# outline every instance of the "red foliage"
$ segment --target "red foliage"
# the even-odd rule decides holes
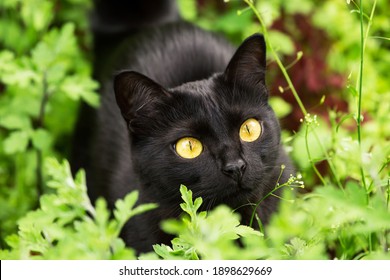
[[[332,42],[328,37],[325,31],[318,28],[312,24],[310,15],[297,14],[293,15],[283,15],[275,22],[271,28],[278,30],[288,35],[294,41],[296,52],[303,51],[303,57],[288,71],[291,79],[301,99],[305,106],[309,111],[317,114],[324,115],[329,108],[334,108],[340,111],[346,111],[348,104],[340,96],[341,89],[345,86],[345,79],[344,75],[331,71],[326,61],[328,55],[331,55],[330,50]],[[282,125],[287,129],[297,130],[299,126],[300,120],[303,116],[292,94],[288,91],[281,95],[285,100],[293,105],[293,112],[282,121]],[[270,72],[280,73],[274,78],[270,89],[272,93],[280,95],[278,90],[279,86],[286,88],[287,85],[281,72],[276,69],[277,65],[270,65]],[[295,54],[283,59],[286,62],[296,60]],[[325,96],[325,105],[318,106],[323,96]]]

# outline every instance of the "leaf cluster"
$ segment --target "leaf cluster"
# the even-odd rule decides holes
[[[188,190],[185,186],[181,186],[180,191],[184,202],[180,206],[184,212],[182,218],[175,220],[167,220],[163,222],[162,227],[164,232],[178,236],[172,240],[172,246],[163,245],[154,245],[154,250],[162,259],[188,259],[192,260],[203,259],[253,259],[257,257],[259,253],[257,250],[246,245],[259,239],[263,234],[247,226],[240,225],[239,215],[231,211],[227,206],[221,205],[212,210],[207,212],[198,212],[203,200],[199,197],[193,201],[192,195],[192,191]]]
[[[91,77],[91,68],[85,52],[82,48],[83,41],[77,36],[86,26],[82,24],[83,14],[90,1],[66,0],[55,1],[47,0],[6,0],[0,2],[0,179],[0,200],[2,211],[0,215],[0,246],[4,246],[2,239],[16,228],[15,221],[26,213],[26,211],[37,206],[39,195],[45,192],[43,165],[43,159],[47,156],[67,157],[70,139],[77,115],[77,109],[81,100],[93,106],[98,106],[99,100],[96,91],[99,85]],[[78,22],[67,9],[79,11]]]
[[[55,192],[41,196],[39,209],[30,212],[18,221],[18,234],[9,235],[6,240],[11,249],[0,251],[0,259],[135,259],[135,253],[131,248],[126,248],[124,242],[119,236],[121,229],[130,218],[141,213],[155,208],[156,204],[144,204],[135,207],[138,196],[137,192],[130,193],[123,199],[116,202],[112,218],[105,199],[98,199],[95,206],[92,205],[87,194],[85,180],[85,174],[81,170],[73,180],[68,162],[59,163],[56,159],[49,159],[45,164],[50,178],[47,185]]]

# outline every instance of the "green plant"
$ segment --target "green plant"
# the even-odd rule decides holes
[[[240,247],[237,241],[238,239],[245,244],[258,242],[262,234],[249,227],[240,225],[239,215],[234,213],[227,207],[223,205],[219,206],[208,213],[204,212],[197,212],[202,203],[202,199],[198,197],[193,201],[191,192],[185,186],[181,186],[180,190],[184,202],[180,206],[186,215],[178,220],[170,220],[163,222],[162,227],[167,233],[179,236],[172,240],[172,247],[165,245],[155,245],[154,250],[159,256],[166,259],[234,259],[238,257],[241,259],[251,259],[255,258],[259,255],[259,251],[249,246]]]
[[[315,206],[310,203],[316,195],[324,199],[317,204],[325,208],[317,212],[322,214],[327,213],[326,209],[331,209],[331,213],[336,209],[343,209],[336,212],[336,223],[329,215],[326,220],[332,223],[326,223],[323,216],[318,217],[308,216],[313,223],[321,223],[313,227],[319,232],[305,240],[303,244],[321,244],[323,250],[327,249],[329,254],[333,254],[338,258],[359,258],[379,254],[382,258],[388,252],[389,244],[389,224],[390,220],[389,211],[389,175],[383,172],[389,166],[389,150],[385,148],[385,153],[378,168],[372,177],[366,175],[367,164],[363,163],[362,116],[363,76],[364,70],[363,66],[365,48],[377,1],[374,1],[367,25],[366,32],[364,34],[364,14],[361,0],[360,5],[356,5],[358,9],[353,11],[359,13],[360,43],[360,57],[359,72],[355,97],[357,101],[356,126],[357,134],[357,149],[354,157],[357,157],[357,167],[360,171],[360,177],[358,182],[349,180],[339,173],[335,163],[340,164],[337,154],[329,152],[332,148],[336,150],[339,143],[334,142],[332,147],[328,148],[315,129],[318,125],[317,116],[312,117],[305,108],[290,79],[286,69],[283,65],[269,38],[264,20],[252,0],[244,0],[254,12],[261,24],[264,36],[270,48],[272,55],[287,81],[289,87],[304,116],[303,123],[307,159],[323,186],[316,189],[312,194],[303,196],[304,201],[297,207],[304,207],[309,205],[308,209],[314,210]],[[313,135],[322,156],[324,157],[314,160],[311,154],[310,144],[308,139],[309,133]],[[332,175],[324,177],[319,171],[316,164],[324,159],[327,163]],[[333,140],[338,139],[340,124],[336,124],[338,129],[331,131]],[[274,229],[271,225],[269,230],[271,239],[281,228]],[[331,234],[333,228],[337,228],[335,237]],[[299,238],[307,235],[303,232],[299,232]],[[275,219],[283,218],[283,214],[278,214]],[[301,213],[293,208],[291,213]],[[328,235],[323,236],[320,231],[325,231]],[[284,237],[283,242],[288,242],[289,238]],[[373,216],[378,219],[375,224]],[[367,180],[371,181],[368,187]],[[382,176],[383,180],[377,177]],[[294,232],[289,229],[289,233]]]
[[[156,204],[145,204],[134,207],[138,197],[138,192],[129,193],[124,199],[116,201],[112,219],[110,216],[110,212],[104,199],[98,199],[94,207],[87,195],[84,172],[80,171],[73,181],[69,165],[66,160],[61,164],[53,159],[48,159],[46,163],[46,169],[50,178],[47,185],[56,192],[41,196],[39,209],[30,212],[18,221],[18,233],[7,237],[7,242],[11,250],[0,250],[0,259],[135,259],[135,254],[133,250],[125,247],[123,240],[119,238],[120,230],[130,218],[141,213],[155,208]]]
[[[223,204],[208,212],[197,212],[202,203],[202,198],[197,198],[193,201],[192,192],[182,185],[180,190],[184,203],[180,204],[184,212],[184,216],[177,220],[169,220],[164,222],[162,227],[166,232],[178,236],[172,240],[172,247],[163,244],[154,246],[155,252],[159,258],[168,259],[296,259],[327,259],[331,257],[341,259],[390,259],[389,255],[384,250],[388,244],[388,240],[384,239],[389,224],[390,214],[387,207],[383,202],[382,194],[377,194],[371,198],[372,206],[366,206],[366,194],[363,188],[356,183],[348,183],[343,191],[332,186],[319,187],[309,195],[295,197],[293,192],[286,191],[281,204],[280,212],[273,217],[264,234],[249,227],[240,225],[239,216]],[[371,234],[375,241],[370,248],[366,236]],[[148,254],[141,257],[143,259],[156,259],[156,255]],[[292,179],[290,183],[294,186],[296,180]]]
[[[43,171],[44,157],[56,155],[65,156],[69,148],[70,137],[77,115],[78,101],[83,100],[93,106],[98,106],[99,99],[95,92],[98,87],[97,83],[91,79],[91,68],[75,33],[80,31],[73,22],[60,22],[70,17],[64,8],[58,9],[57,5],[77,4],[82,7],[88,5],[88,1],[65,0],[61,1],[9,0],[0,3],[0,73],[0,201],[2,210],[0,216],[0,240],[15,230],[15,221],[29,210],[37,207],[38,197],[45,192],[45,175]]]

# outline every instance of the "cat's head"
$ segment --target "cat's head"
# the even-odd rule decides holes
[[[208,79],[187,83],[172,89],[165,89],[157,83],[139,73],[128,71],[120,73],[115,80],[115,91],[117,102],[128,125],[130,134],[134,164],[147,191],[158,196],[160,202],[178,197],[179,184],[184,184],[192,190],[195,196],[201,196],[210,204],[234,201],[245,203],[252,197],[261,197],[275,187],[275,168],[280,171],[280,165],[277,161],[280,148],[280,130],[278,122],[268,102],[268,92],[265,85],[266,56],[264,38],[260,35],[253,35],[243,42],[234,55],[223,73],[216,74]]]

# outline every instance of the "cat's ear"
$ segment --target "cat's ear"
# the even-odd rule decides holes
[[[164,96],[169,96],[170,94],[160,85],[149,78],[135,71],[124,71],[115,76],[114,81],[114,89],[117,103],[124,118],[129,122],[136,114],[136,113],[142,109],[143,111],[152,110],[153,104]]]
[[[265,84],[266,56],[266,47],[263,35],[258,34],[254,34],[245,40],[239,47],[233,56],[228,65],[226,69],[224,74],[227,81],[234,84],[239,83],[248,84],[246,85],[256,86],[260,84]]]

